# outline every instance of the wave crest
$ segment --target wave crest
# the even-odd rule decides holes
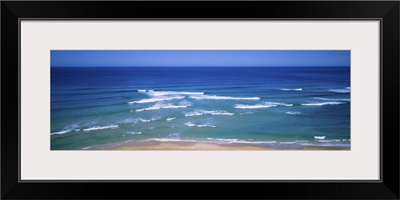
[[[293,104],[288,104],[276,102],[263,102],[265,103],[252,105],[237,104],[233,107],[235,108],[242,109],[254,109],[267,108],[279,106],[293,106]]]
[[[300,105],[309,106],[319,106],[330,105],[334,105],[345,104],[345,102],[318,102],[314,103],[308,103],[302,104]]]
[[[85,131],[94,131],[108,129],[114,129],[119,128],[119,125],[111,125],[107,126],[96,126],[84,129],[82,130]]]

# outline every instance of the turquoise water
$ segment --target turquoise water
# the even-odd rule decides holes
[[[77,68],[51,67],[51,150],[99,149],[122,144],[128,141],[198,141],[221,144],[246,144],[284,149],[299,148],[306,146],[325,146],[350,147],[350,68],[346,67],[188,67],[105,67]]]

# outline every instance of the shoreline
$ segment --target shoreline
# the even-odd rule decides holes
[[[218,144],[199,142],[174,142],[170,141],[166,142],[154,141],[148,141],[146,142],[134,142],[123,144],[119,146],[109,148],[103,150],[168,150],[203,150],[209,151],[220,150],[259,150],[263,151],[268,150],[277,151],[284,150],[284,151],[288,150],[292,151],[299,150],[350,150],[350,147],[345,147],[323,146],[305,146],[302,148],[288,148],[286,149],[280,148],[264,147],[260,145],[236,144]]]

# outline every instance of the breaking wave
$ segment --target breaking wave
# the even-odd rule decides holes
[[[199,111],[190,112],[185,114],[186,117],[197,116],[206,115],[204,114],[217,115],[226,115],[230,116],[235,114],[233,113],[232,113],[224,111],[211,111],[201,110],[197,110]]]
[[[287,88],[284,88],[280,90],[287,91],[301,91],[304,89],[300,88],[296,88],[292,89]]]
[[[83,129],[83,131],[94,131],[108,129],[114,129],[119,128],[119,125],[112,125],[108,126],[96,126],[89,128]]]
[[[147,108],[137,109],[136,112],[148,111],[152,110],[167,109],[185,108],[186,108],[192,105],[190,102],[181,102],[179,105],[167,104],[158,103],[153,106]]]
[[[288,104],[276,102],[265,102],[261,104],[251,105],[237,104],[233,107],[235,108],[242,109],[254,109],[267,108],[279,106],[293,106],[293,104]]]
[[[260,98],[258,97],[234,97],[224,96],[208,95],[200,95],[196,96],[190,96],[190,98],[198,100],[260,100]]]
[[[334,105],[345,104],[345,102],[318,102],[314,103],[308,103],[302,104],[300,105],[309,106],[319,106],[330,105]]]

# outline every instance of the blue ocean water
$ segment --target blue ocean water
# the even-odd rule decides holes
[[[350,67],[345,67],[81,67],[51,67],[51,134],[51,150],[73,150],[99,148],[123,144],[129,141],[197,141],[221,144],[242,144],[271,147],[281,149],[302,148],[306,146],[325,146],[350,147]]]

